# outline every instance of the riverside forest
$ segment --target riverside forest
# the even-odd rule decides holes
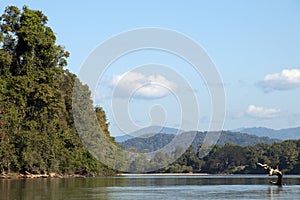
[[[14,6],[8,6],[0,17],[0,171],[2,175],[13,173],[24,174],[43,174],[54,173],[62,175],[79,174],[90,176],[100,176],[115,175],[119,172],[104,165],[92,155],[82,143],[76,131],[73,118],[74,112],[71,106],[77,106],[72,101],[73,86],[75,81],[80,82],[77,77],[66,68],[69,54],[63,46],[56,44],[56,37],[53,31],[47,24],[48,18],[40,11],[32,10],[25,6],[22,10]],[[266,173],[257,163],[265,163],[273,166],[279,163],[283,173],[288,174],[300,174],[300,140],[288,140],[286,141],[278,141],[271,144],[262,143],[244,146],[231,142],[215,145],[208,155],[202,157],[198,157],[198,149],[191,145],[177,161],[157,171],[161,173],[190,173],[256,173]],[[104,111],[100,106],[95,106],[90,98],[84,102],[86,109],[93,109],[96,114],[99,125],[111,142],[119,146],[109,134],[109,124]],[[81,83],[79,93],[85,96],[92,96],[88,86]],[[148,166],[136,166],[138,171],[142,171]],[[163,160],[165,155],[160,155]]]

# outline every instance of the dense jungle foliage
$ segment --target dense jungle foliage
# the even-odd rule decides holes
[[[87,174],[94,175],[101,175],[114,174],[115,172],[102,164],[91,155],[81,142],[74,126],[72,104],[72,95],[73,87],[76,76],[64,68],[67,64],[67,58],[70,54],[61,46],[56,44],[56,36],[52,29],[47,26],[47,17],[40,11],[32,10],[25,6],[22,11],[13,6],[6,8],[0,19],[0,145],[0,173],[16,172],[25,173],[46,173],[53,172],[61,174],[72,174],[79,171],[83,171]],[[94,109],[102,130],[106,130],[109,137],[107,120],[103,109],[99,107],[94,108],[91,100],[87,97],[85,104],[87,108]],[[89,98],[91,94],[87,85],[81,84],[79,88],[81,93]]]

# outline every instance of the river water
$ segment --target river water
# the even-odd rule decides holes
[[[96,199],[119,200],[133,200],[137,199],[146,200],[156,200],[160,199],[164,200],[175,199],[235,199],[239,200],[244,199],[300,199],[300,176],[291,176],[285,175],[283,180],[287,185],[280,187],[267,184],[271,180],[275,181],[277,177],[270,177],[263,175],[125,175],[127,176],[87,178],[73,178],[61,179],[57,178],[47,179],[7,180],[0,180],[0,200],[49,200],[67,199],[86,200]]]

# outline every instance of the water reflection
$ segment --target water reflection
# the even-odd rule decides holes
[[[31,200],[48,199],[52,200],[63,199],[83,199],[87,200],[94,199],[115,199],[119,200],[126,199],[141,199],[145,200],[154,198],[163,199],[223,199],[225,198],[232,199],[297,199],[300,195],[300,176],[286,176],[285,181],[289,185],[281,187],[268,185],[270,178],[265,176],[229,176],[133,176],[111,177],[85,178],[55,179],[10,180],[0,180],[0,200],[18,199]]]
[[[280,199],[280,194],[283,189],[283,187],[281,186],[271,186],[268,188],[268,192],[269,198],[271,200]]]

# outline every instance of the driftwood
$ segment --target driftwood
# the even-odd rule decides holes
[[[264,169],[269,171],[268,175],[270,176],[277,175],[277,177],[278,177],[276,182],[270,181],[270,183],[276,185],[280,186],[284,185],[282,183],[283,174],[279,169],[279,163],[277,164],[275,169],[274,169],[268,165],[266,164],[256,163],[260,166],[264,168]]]

